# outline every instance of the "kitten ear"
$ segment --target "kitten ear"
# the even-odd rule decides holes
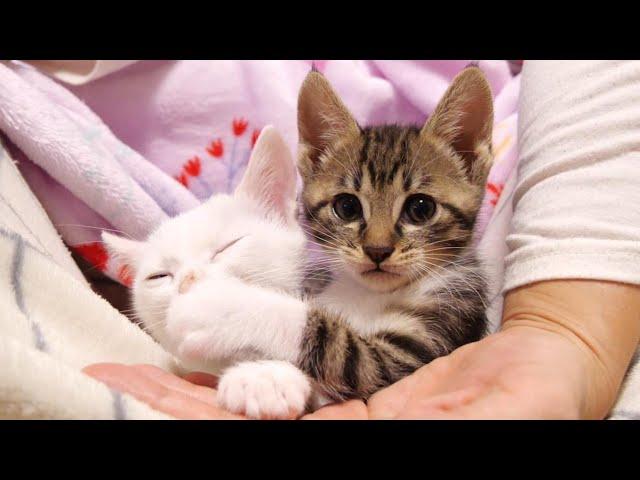
[[[298,128],[300,145],[299,166],[303,176],[312,172],[314,164],[334,141],[351,133],[359,134],[360,129],[356,121],[322,74],[312,69],[305,79],[300,90],[298,100]]]
[[[421,135],[434,135],[446,141],[464,161],[464,166],[472,181],[479,183],[483,183],[491,166],[492,160],[491,148],[493,124],[493,101],[490,87],[481,70],[476,66],[469,66],[457,75],[422,130]]]
[[[103,231],[101,235],[103,241],[110,255],[120,260],[128,265],[134,269],[140,256],[143,252],[143,242],[132,240],[117,236]]]
[[[271,212],[275,213],[287,222],[295,221],[296,190],[297,176],[293,159],[290,151],[283,138],[273,126],[266,126],[262,130],[257,140],[242,179],[234,194],[247,197],[257,201],[265,206]]]

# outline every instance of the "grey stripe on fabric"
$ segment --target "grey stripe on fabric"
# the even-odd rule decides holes
[[[0,193],[0,202],[4,203],[27,231],[31,234],[33,238],[35,238],[38,243],[42,249],[41,252],[47,256],[51,257],[50,253],[46,251],[46,249],[38,237],[30,228],[8,200]]]
[[[47,350],[45,339],[39,326],[33,320],[29,314],[25,305],[22,287],[22,271],[24,259],[25,245],[24,241],[21,237],[16,235],[14,238],[15,248],[11,265],[11,284],[14,294],[14,298],[17,306],[30,323],[33,333],[35,346],[38,350],[45,351]]]
[[[23,245],[45,257],[49,260],[55,263],[52,257],[46,252],[41,251],[41,250],[32,244],[27,240],[19,234],[11,230],[0,225],[0,236],[16,241],[18,239],[22,240]]]
[[[126,410],[124,402],[124,398],[123,398],[121,393],[113,389],[111,389],[113,400],[114,420],[126,420]]]

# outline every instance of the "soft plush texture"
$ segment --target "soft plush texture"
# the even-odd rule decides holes
[[[85,365],[106,360],[127,363],[148,363],[173,371],[178,371],[173,358],[162,350],[152,339],[92,291],[75,264],[43,209],[31,192],[4,148],[0,147],[0,366],[0,418],[45,419],[160,419],[169,418],[131,397],[111,390],[107,386],[80,372]]]

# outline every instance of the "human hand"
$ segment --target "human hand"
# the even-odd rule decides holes
[[[478,342],[464,346],[447,356],[437,359],[406,378],[372,396],[368,403],[354,400],[349,402],[324,407],[302,418],[311,420],[324,419],[524,419],[579,418],[586,387],[584,382],[586,365],[582,359],[582,353],[569,341],[556,333],[533,327],[514,327],[490,336]],[[204,374],[195,374],[182,379],[149,365],[128,366],[113,364],[101,364],[88,367],[84,371],[114,388],[131,394],[156,409],[182,419],[204,419],[243,418],[231,414],[219,407],[216,400],[215,378]]]
[[[151,365],[127,365],[111,363],[102,363],[88,366],[83,369],[84,373],[106,384],[113,389],[129,394],[155,409],[179,419],[214,419],[218,420],[227,419],[243,419],[243,417],[230,413],[218,406],[216,398],[216,392],[217,378],[209,374],[197,372],[191,373],[182,378]]]
[[[324,419],[521,419],[580,418],[586,389],[584,369],[589,367],[581,360],[582,355],[571,342],[555,333],[533,327],[514,327],[490,336],[478,342],[464,346],[447,356],[437,359],[406,378],[372,396],[367,404],[358,400],[326,406],[302,418],[311,420]],[[207,374],[197,373],[181,378],[149,365],[98,364],[85,368],[86,373],[116,389],[132,395],[156,409],[181,419],[240,419],[244,417],[229,413],[218,405],[216,398],[217,379]]]

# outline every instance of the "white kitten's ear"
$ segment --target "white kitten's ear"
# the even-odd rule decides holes
[[[426,123],[422,130],[422,135],[434,135],[446,141],[463,160],[464,166],[472,181],[483,184],[492,162],[491,148],[493,124],[493,101],[490,87],[482,71],[476,66],[469,66],[460,72],[454,79],[433,113]]]
[[[291,152],[281,136],[273,126],[266,126],[262,130],[256,142],[243,177],[233,195],[247,197],[262,204],[271,212],[277,215],[287,222],[295,221],[296,181],[297,175]]]
[[[101,235],[103,241],[107,249],[111,256],[115,257],[133,268],[137,265],[139,257],[142,255],[144,243],[137,241],[128,239],[111,234],[103,231]]]

